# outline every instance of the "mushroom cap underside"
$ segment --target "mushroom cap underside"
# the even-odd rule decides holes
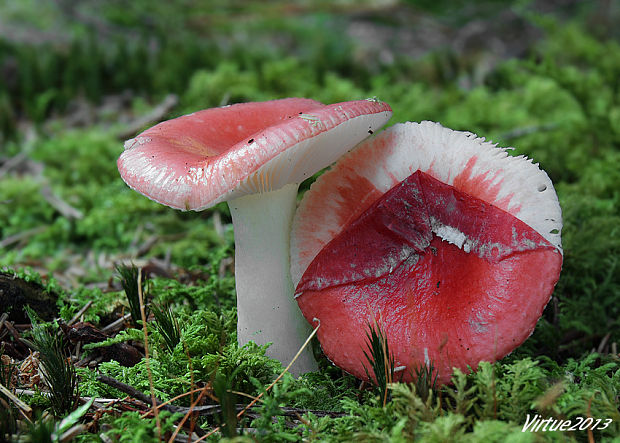
[[[410,380],[418,366],[433,364],[443,382],[448,382],[453,367],[476,367],[481,360],[494,361],[512,351],[530,335],[548,300],[560,273],[562,255],[559,246],[513,214],[497,205],[488,189],[498,183],[477,184],[457,179],[448,184],[438,179],[438,163],[424,172],[418,169],[384,193],[380,188],[383,175],[377,174],[369,180],[359,162],[373,161],[377,170],[387,167],[380,151],[391,152],[394,135],[389,130],[360,146],[323,175],[306,195],[296,216],[292,238],[292,258],[298,303],[308,321],[320,320],[318,335],[326,355],[340,367],[361,378],[366,378],[364,354],[368,324],[378,319],[386,335],[397,366],[404,366],[403,379]],[[498,149],[461,133],[467,143],[478,143],[479,150]],[[525,207],[500,196],[505,207],[519,213]],[[318,203],[333,210],[313,216]],[[331,202],[320,192],[327,189],[338,195]],[[560,210],[552,204],[552,211],[540,208],[543,217]],[[418,125],[404,128],[409,131],[425,130]],[[506,163],[500,159],[494,174]],[[445,158],[438,147],[433,154]],[[391,171],[393,181],[401,172]],[[473,188],[482,198],[469,194]],[[464,171],[470,160],[463,159]],[[333,232],[327,241],[324,232]]]
[[[123,180],[133,189],[160,203],[182,210],[200,210],[220,202],[248,194],[275,190],[289,183],[300,182],[331,163],[386,122],[391,114],[390,106],[381,102],[365,100],[326,105],[313,100],[292,98],[266,102],[244,103],[200,111],[158,124],[125,143],[125,150],[118,159],[118,167]]]

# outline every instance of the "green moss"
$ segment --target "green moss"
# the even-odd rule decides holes
[[[111,428],[105,432],[106,436],[114,441],[126,443],[140,443],[151,442],[156,443],[161,441],[158,431],[161,431],[163,437],[170,435],[175,429],[175,422],[180,418],[180,414],[172,414],[165,412],[159,413],[159,420],[160,428],[157,427],[157,422],[156,418],[148,419],[141,418],[141,413],[137,412],[127,412],[118,417],[106,420]]]
[[[9,176],[2,179],[0,190],[0,227],[1,237],[5,239],[10,236],[37,228],[46,229],[46,225],[52,223],[56,217],[55,210],[40,197],[41,184],[35,179],[28,177],[23,178],[14,176]],[[40,233],[25,238],[25,243],[29,243],[33,236],[40,235]]]

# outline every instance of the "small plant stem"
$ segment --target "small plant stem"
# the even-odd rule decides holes
[[[131,318],[131,314],[130,313],[125,315],[111,323],[101,329],[101,331],[105,333],[106,332],[112,331],[118,329],[120,329],[121,325]]]
[[[89,300],[73,317],[67,324],[67,326],[70,326],[77,322],[84,313],[92,306],[93,302],[92,300]]]
[[[383,352],[383,359],[384,373],[386,384],[383,396],[383,407],[385,407],[387,403],[388,391],[388,387],[393,381],[393,365],[390,359],[387,342],[387,337],[381,332],[381,345]],[[381,326],[375,317],[374,319],[375,325],[378,331],[382,331]]]
[[[238,391],[232,390],[230,390],[231,393],[242,396],[248,398],[252,400],[262,401],[256,397],[249,394]]]
[[[181,420],[177,426],[174,433],[173,433],[168,441],[168,443],[174,442],[178,433],[181,429],[184,424],[187,420],[192,414],[193,409],[202,399],[208,390],[208,386],[201,389],[201,392],[197,399],[191,404],[189,409],[185,415]],[[215,428],[218,429],[220,428]],[[198,441],[200,440],[195,440]]]
[[[2,329],[6,320],[8,319],[8,315],[5,311],[0,317],[0,333]]]
[[[150,367],[148,339],[147,322],[144,306],[144,302],[142,290],[142,270],[141,267],[138,271],[137,283],[138,289],[139,302],[141,317],[143,326],[145,357],[145,361],[149,382],[152,404],[152,408],[156,421],[159,439],[161,440],[161,426],[154,389],[153,379]]]
[[[195,382],[194,377],[194,373],[192,361],[186,342],[183,340],[183,336],[181,334],[180,339],[182,343],[184,351],[187,357],[189,366],[190,374],[190,386],[193,390],[190,390],[190,404],[192,404],[194,400],[194,392],[202,391],[202,389],[197,389],[194,391]],[[190,423],[190,434],[193,432],[196,424],[196,417],[192,416]]]
[[[592,402],[594,398],[595,394],[594,394],[589,398],[588,402],[587,413],[587,418],[592,418],[591,410]],[[595,443],[594,436],[593,437],[592,427],[588,427],[587,433],[588,435],[588,443]]]
[[[157,403],[157,408],[160,409],[165,407],[166,406],[179,399],[187,396],[191,396],[191,398],[190,402],[193,402],[193,394],[204,390],[204,388],[198,388],[178,395],[164,402]],[[145,418],[152,412],[147,412],[143,414],[142,414],[141,418]]]

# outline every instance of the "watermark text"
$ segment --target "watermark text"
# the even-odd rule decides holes
[[[599,419],[590,417],[586,418],[582,417],[576,417],[572,419],[558,419],[549,417],[545,418],[538,414],[531,416],[528,413],[521,432],[536,432],[559,431],[573,431],[598,430],[604,430],[612,423],[612,419]]]

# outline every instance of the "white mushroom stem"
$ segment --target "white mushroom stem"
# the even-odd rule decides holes
[[[241,346],[250,341],[260,344],[272,343],[266,353],[271,357],[277,359],[285,365],[291,361],[311,332],[310,326],[302,315],[293,295],[293,287],[290,275],[290,257],[289,246],[291,225],[296,206],[298,184],[289,184],[278,190],[264,193],[249,195],[230,201],[229,205],[233,220],[235,243],[235,273],[237,297],[238,323],[238,341]],[[291,372],[296,375],[318,369],[310,348],[307,347],[291,368]]]

